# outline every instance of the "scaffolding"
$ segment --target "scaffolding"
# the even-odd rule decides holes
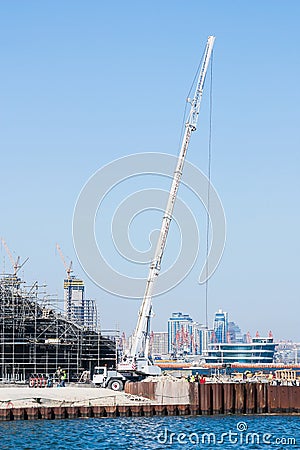
[[[77,381],[84,370],[92,370],[94,366],[99,365],[115,366],[116,356],[116,336],[108,336],[100,332],[98,328],[85,327],[69,319],[40,295],[38,283],[26,287],[24,282],[16,274],[0,276],[0,381],[5,382],[10,381],[14,382],[27,380],[32,373],[54,374],[58,367],[66,370],[70,381]]]

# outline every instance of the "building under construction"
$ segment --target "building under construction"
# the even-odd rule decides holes
[[[18,277],[16,270],[14,275],[1,275],[0,280],[0,377],[2,381],[20,381],[28,379],[31,373],[53,374],[59,366],[67,371],[69,380],[77,380],[83,370],[91,370],[94,366],[106,364],[111,367],[115,364],[116,350],[116,340],[104,335],[96,328],[87,327],[67,317],[40,296],[38,282],[27,288],[24,282]]]

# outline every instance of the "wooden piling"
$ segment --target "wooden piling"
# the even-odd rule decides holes
[[[224,414],[233,414],[235,410],[235,394],[234,385],[231,383],[227,383],[223,385],[223,394],[224,410]]]
[[[192,415],[198,415],[200,412],[200,387],[199,383],[189,383],[189,397],[190,401],[189,406],[191,416]]]
[[[259,414],[262,414],[266,413],[268,409],[268,405],[267,394],[268,394],[267,389],[268,385],[265,383],[259,383],[257,384],[256,385],[257,407],[257,411],[255,411]]]
[[[92,417],[92,407],[90,406],[81,406],[79,407],[80,417],[83,418],[88,418]]]
[[[223,384],[215,383],[216,384],[212,384],[212,413],[215,414],[222,414],[224,410],[224,406],[223,389]]]
[[[40,410],[41,419],[48,420],[52,420],[54,417],[53,409],[50,407],[41,407]],[[15,412],[14,413],[15,415]]]
[[[145,404],[142,406],[143,414],[146,418],[147,417],[153,416],[154,412],[154,406],[150,404]]]
[[[277,389],[278,393],[277,397],[278,399],[278,406],[281,413],[287,413],[291,412],[291,399],[289,394],[291,390],[290,388],[292,387],[288,386],[278,386],[279,389]]]
[[[14,420],[24,420],[25,416],[25,412],[24,408],[14,408],[11,412],[13,421]]]
[[[208,415],[212,414],[212,385],[210,384],[201,384],[199,385],[200,391],[200,414],[204,415]]]
[[[112,405],[114,406],[105,406],[106,416],[109,417],[116,417],[117,415],[117,409],[116,405]]]
[[[166,406],[167,414],[167,415],[172,416],[176,416],[177,414],[177,406],[173,404],[169,405]],[[185,404],[184,406],[186,406]]]
[[[79,408],[76,406],[68,406],[70,407],[66,407],[66,413],[68,418],[70,419],[74,419],[79,417]]]
[[[278,413],[280,412],[278,398],[279,393],[278,388],[281,386],[276,386],[268,385],[267,387],[268,407],[267,412],[270,413]]]
[[[127,417],[130,416],[130,407],[128,406],[118,406],[118,408],[119,416],[123,417]]]
[[[234,385],[235,395],[235,405],[234,409],[236,414],[241,414],[245,413],[245,385],[242,383],[238,383]]]
[[[295,386],[291,386],[289,390],[290,411],[292,413],[300,414],[300,387]]]
[[[154,405],[154,409],[155,415],[160,416],[165,416],[166,414],[166,409],[165,405]]]
[[[254,414],[257,412],[256,405],[256,387],[257,385],[253,383],[247,383],[245,386],[245,410],[246,414]]]
[[[131,412],[131,416],[134,417],[142,416],[143,414],[143,407],[140,405],[131,405],[130,408]]]
[[[191,414],[190,410],[191,412],[189,405],[180,405],[180,403],[177,407],[178,413],[180,415],[189,415]]]
[[[106,411],[104,406],[94,406],[92,407],[93,411],[93,415],[95,418],[99,418],[107,416],[106,415]]]
[[[36,407],[27,407],[29,408],[25,408],[25,413],[27,417],[28,420],[37,420],[39,417],[39,409]]]

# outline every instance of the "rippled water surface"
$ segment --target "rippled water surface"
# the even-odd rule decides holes
[[[295,416],[214,416],[212,417],[173,417],[80,419],[70,420],[5,422],[0,424],[1,436],[0,449],[42,450],[51,449],[56,450],[91,449],[137,449],[141,450],[148,449],[213,448],[257,449],[261,448],[300,449],[300,418]]]

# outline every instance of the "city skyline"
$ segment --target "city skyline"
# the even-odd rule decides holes
[[[257,335],[260,336],[267,336],[271,333],[273,334],[271,329],[265,327],[264,330],[265,331],[262,335],[260,332],[253,324],[251,329],[256,330],[251,334],[249,329],[245,330],[241,330],[238,324],[234,321],[228,319],[232,317],[227,311],[223,311],[220,307],[218,310],[214,314],[211,321],[208,325],[207,329],[214,331],[215,315],[221,312],[226,314],[228,322],[228,326],[227,339],[230,332],[236,334],[236,341],[242,340],[247,338],[247,334],[250,333],[250,336],[253,337]],[[191,322],[197,323],[202,326],[205,327],[204,321],[195,320],[191,317],[190,313],[186,312],[179,311],[177,312],[170,312],[168,321],[172,317],[176,318],[177,316],[187,320],[187,322]],[[155,332],[162,332],[167,331],[167,321],[165,330],[155,330]]]

